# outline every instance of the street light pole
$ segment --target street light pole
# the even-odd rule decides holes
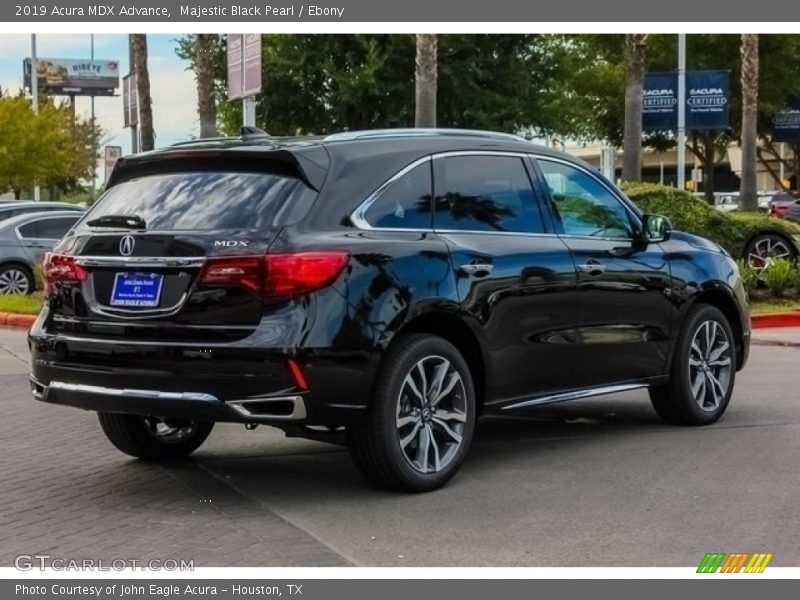
[[[678,110],[677,169],[677,188],[681,190],[685,190],[686,135],[686,117],[685,113],[686,97],[686,34],[678,34]]]
[[[32,106],[34,114],[38,114],[39,107],[38,96],[38,80],[37,57],[36,34],[31,34],[31,80],[32,102]],[[40,189],[37,183],[34,181],[34,188],[33,192],[35,201],[40,201]]]

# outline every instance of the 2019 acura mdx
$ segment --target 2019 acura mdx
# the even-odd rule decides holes
[[[506,134],[453,130],[389,130],[344,133],[320,138],[277,138],[250,132],[239,138],[202,140],[120,160],[105,193],[44,260],[47,301],[30,333],[33,395],[39,400],[97,411],[103,431],[119,450],[145,460],[185,456],[200,446],[216,421],[274,425],[291,434],[346,444],[357,466],[373,482],[392,489],[423,491],[439,487],[455,474],[467,454],[478,415],[515,414],[544,404],[639,388],[648,388],[655,411],[669,423],[700,425],[718,420],[730,402],[736,373],[746,362],[751,334],[746,298],[735,263],[719,245],[672,229],[664,217],[645,215],[588,164]]]

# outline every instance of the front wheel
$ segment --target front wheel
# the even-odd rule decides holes
[[[172,459],[185,457],[201,446],[212,430],[214,424],[178,419],[166,419],[114,413],[98,413],[101,427],[106,436],[116,448],[128,455],[147,460]]]
[[[654,409],[664,421],[675,424],[690,425],[703,425],[715,422],[723,415],[730,401],[735,382],[736,366],[736,349],[730,324],[722,312],[713,306],[700,304],[692,309],[685,320],[678,337],[672,363],[669,383],[649,390]]]
[[[475,420],[475,394],[470,371],[466,362],[456,348],[442,338],[424,334],[405,334],[394,341],[379,369],[365,423],[347,429],[347,444],[354,462],[366,477],[378,486],[399,491],[422,492],[438,488],[452,478],[464,460],[472,439]]]

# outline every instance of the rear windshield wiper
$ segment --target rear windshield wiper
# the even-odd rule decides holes
[[[93,227],[110,227],[134,229],[146,229],[146,222],[139,215],[105,215],[95,219],[87,221],[86,225]]]

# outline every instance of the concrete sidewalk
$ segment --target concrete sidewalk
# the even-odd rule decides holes
[[[18,329],[0,327],[0,375],[28,374],[30,371],[30,356],[27,344],[27,335],[25,331]]]
[[[785,346],[800,347],[800,327],[791,327],[779,328],[773,328],[753,329],[753,344],[760,345]]]

